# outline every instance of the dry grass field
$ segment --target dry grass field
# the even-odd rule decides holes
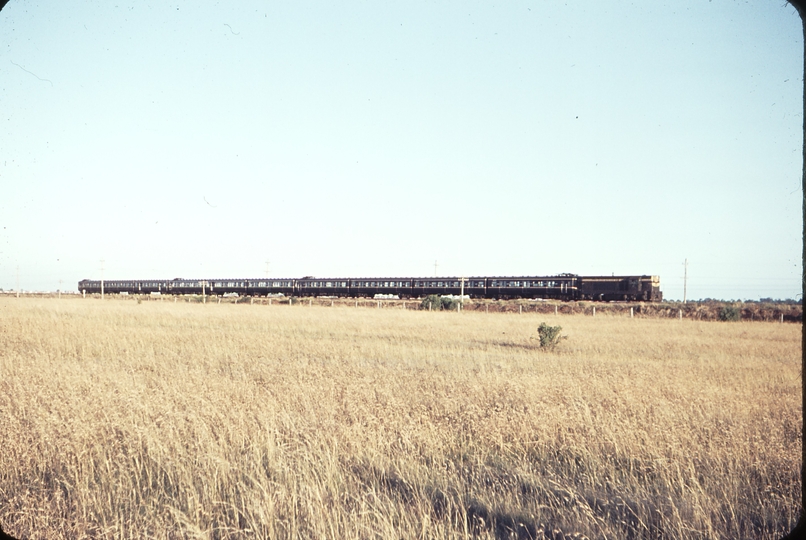
[[[801,510],[801,325],[764,322],[725,323],[645,318],[423,312],[364,308],[137,302],[116,300],[0,298],[0,525],[20,538],[582,538],[779,538],[794,526]],[[541,321],[562,325],[567,338],[553,353],[539,350],[536,329]]]

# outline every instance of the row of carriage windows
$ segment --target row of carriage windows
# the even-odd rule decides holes
[[[415,281],[415,287],[443,288],[446,287],[461,288],[461,281]],[[474,287],[484,287],[484,281],[478,281],[466,280],[463,286],[469,288]]]
[[[349,286],[360,288],[407,288],[412,286],[412,281],[300,281],[299,285],[303,288],[345,288]],[[490,280],[490,287],[534,287],[545,288],[568,287],[571,283],[564,281],[542,280]],[[210,283],[197,281],[181,281],[172,283],[174,288],[199,288],[203,285],[221,288],[244,288],[248,286],[248,282],[219,281]],[[113,282],[104,282],[106,287],[132,288],[136,287],[145,288],[161,288],[168,285],[162,282]],[[414,281],[413,286],[419,288],[461,288],[461,281]],[[293,281],[261,281],[251,283],[251,286],[278,288],[292,288]],[[463,285],[468,288],[485,287],[484,280],[466,280]],[[593,285],[598,289],[612,288],[613,284],[597,284]]]
[[[367,288],[404,288],[411,287],[411,282],[407,281],[353,281],[351,285],[352,287]]]
[[[518,287],[547,288],[568,287],[570,282],[562,281],[543,280],[537,281],[532,281],[526,280],[522,281],[516,280],[491,280],[490,287]]]

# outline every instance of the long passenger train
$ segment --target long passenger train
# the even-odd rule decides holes
[[[580,276],[573,274],[562,274],[553,276],[396,278],[317,278],[309,276],[301,278],[221,279],[123,280],[81,280],[78,285],[79,293],[94,293],[108,293],[190,295],[217,295],[311,297],[374,297],[378,295],[392,295],[401,298],[417,298],[433,294],[442,295],[465,295],[471,298],[508,299],[517,298],[612,301],[639,301],[660,302],[662,298],[659,276]]]

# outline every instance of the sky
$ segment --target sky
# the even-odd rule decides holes
[[[583,275],[659,275],[665,299],[682,299],[685,271],[688,299],[800,298],[802,265],[803,29],[795,9],[782,1],[566,2],[208,2],[42,2],[11,0],[0,12],[0,289],[75,290],[80,279],[277,277],[512,276],[572,273]]]

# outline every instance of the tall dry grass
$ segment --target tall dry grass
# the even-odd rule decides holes
[[[0,522],[7,532],[26,538],[563,538],[778,538],[793,527],[800,512],[801,402],[800,325],[769,323],[724,323],[603,317],[437,313],[348,308],[152,303],[71,299],[51,300],[1,298],[0,317]],[[540,321],[562,325],[568,337],[553,354],[540,351],[535,331]]]

